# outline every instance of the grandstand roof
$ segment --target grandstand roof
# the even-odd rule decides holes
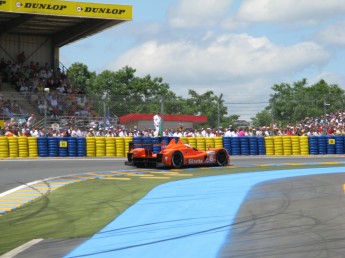
[[[0,0],[0,36],[5,33],[23,35],[48,36],[54,38],[54,45],[59,47],[92,35],[97,33],[105,29],[132,19],[132,6],[126,5],[106,4],[102,4],[79,2],[73,2],[50,0],[21,0],[20,2],[16,0]]]
[[[208,121],[208,117],[206,116],[183,115],[173,115],[165,114],[163,115],[164,121],[189,122],[198,123],[204,123]],[[143,120],[148,120],[153,121],[153,118],[154,114],[129,114],[119,117],[120,123],[121,124],[126,124],[134,121]]]

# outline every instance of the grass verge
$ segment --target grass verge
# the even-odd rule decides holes
[[[5,253],[33,239],[41,238],[45,239],[58,238],[68,238],[89,237],[100,230],[129,207],[149,192],[152,188],[163,183],[187,178],[182,174],[193,174],[191,178],[248,172],[255,172],[286,169],[322,167],[331,167],[334,165],[301,165],[299,166],[290,166],[248,167],[229,167],[185,170],[181,172],[181,176],[176,176],[165,179],[157,180],[152,180],[134,177],[127,181],[94,179],[64,186],[34,201],[0,217],[0,255]]]

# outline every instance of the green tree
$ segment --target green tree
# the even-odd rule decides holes
[[[89,87],[92,80],[96,75],[95,71],[94,73],[89,71],[87,66],[81,63],[73,63],[67,70],[67,75],[71,82],[74,88],[75,86],[78,90],[78,93],[84,94],[87,92],[87,88]]]
[[[294,83],[291,85],[286,83],[276,84],[272,87],[274,92],[270,97],[270,104],[266,110],[271,112],[273,121],[277,125],[282,126],[302,120],[308,117],[321,117],[325,112],[335,112],[342,109],[345,101],[344,92],[338,85],[329,85],[323,80],[309,86],[306,79]],[[257,122],[259,119],[257,116]]]
[[[198,115],[203,115],[208,117],[208,126],[214,128],[218,128],[218,106],[219,104],[220,124],[221,126],[224,122],[224,116],[227,115],[227,109],[224,105],[224,101],[217,96],[214,95],[213,91],[208,91],[202,94],[199,94],[195,91],[190,89],[188,93],[191,97],[186,100],[185,112],[189,114]]]
[[[163,78],[151,78],[150,74],[141,78],[136,76],[135,75],[136,70],[127,66],[117,71],[113,71],[105,70],[94,78],[89,88],[89,93],[95,96],[99,99],[103,99],[103,101],[113,114],[119,116],[130,113],[152,113],[160,111],[163,98],[170,99],[174,99],[175,95],[169,90],[169,85],[163,82]]]
[[[97,75],[88,71],[87,66],[79,63],[74,63],[68,71],[73,83],[93,98],[92,105],[100,116],[105,115],[106,110],[112,115],[120,116],[131,113],[154,113],[163,109],[164,113],[169,114],[178,114],[203,115],[208,117],[209,122],[203,126],[218,128],[218,104],[220,113],[220,127],[228,127],[240,117],[236,115],[227,116],[227,109],[224,105],[224,101],[217,96],[211,91],[200,94],[193,90],[188,91],[189,97],[185,98],[178,96],[170,90],[168,82],[166,84],[160,76],[154,78],[149,75],[142,77],[135,76],[136,70],[130,67],[126,66],[117,71],[104,70]]]
[[[270,125],[272,120],[271,118],[271,114],[269,108],[267,108],[262,111],[256,114],[256,116],[251,118],[253,126],[256,127],[260,127]]]

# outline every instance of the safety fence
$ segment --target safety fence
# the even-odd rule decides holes
[[[345,136],[284,136],[262,137],[161,137],[154,138],[148,137],[44,137],[5,137],[0,137],[0,158],[29,158],[44,157],[125,157],[130,148],[150,148],[153,153],[157,153],[174,138],[176,140],[180,139],[184,143],[201,150],[206,150],[209,148],[226,148],[230,155],[277,155],[281,156],[302,155],[344,154],[345,146]]]

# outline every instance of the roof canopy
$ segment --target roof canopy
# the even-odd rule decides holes
[[[126,21],[132,20],[132,6],[128,5],[106,4],[79,2],[74,2],[47,0],[0,0],[0,35],[6,33],[12,34],[33,35],[39,35],[52,37],[54,41],[54,46],[60,47],[80,39],[90,36],[103,30]]]
[[[188,122],[199,123],[204,123],[208,121],[208,117],[206,116],[183,115],[172,115],[167,114],[163,115],[164,121]],[[140,120],[149,121],[147,120],[153,121],[153,118],[154,114],[129,114],[122,116],[119,118],[120,122],[120,124],[128,124],[128,123]]]

